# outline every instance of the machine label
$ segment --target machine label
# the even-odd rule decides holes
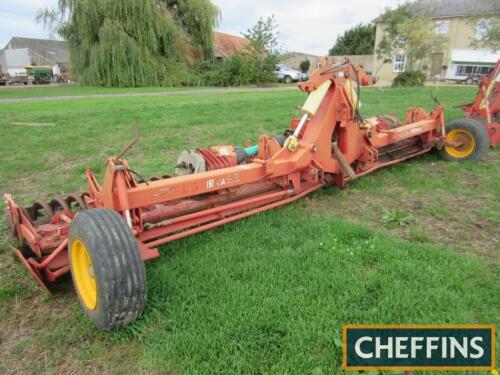
[[[238,173],[234,173],[221,178],[215,179],[208,179],[206,182],[206,189],[209,189],[207,190],[222,188],[228,185],[232,185],[238,183],[240,180],[240,176]]]

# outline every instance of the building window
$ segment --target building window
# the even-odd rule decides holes
[[[402,54],[396,54],[394,58],[393,72],[404,72],[405,70],[406,59],[405,55],[401,53]]]
[[[406,42],[406,37],[402,35],[397,35],[395,39],[398,44],[400,45],[404,45]]]
[[[487,35],[491,27],[491,22],[488,20],[483,19],[478,22],[476,30],[476,39],[479,40],[483,40]]]
[[[474,77],[485,76],[489,75],[492,69],[492,67],[485,66],[471,65],[457,65],[456,74],[454,75],[461,77]]]
[[[449,23],[450,22],[444,21],[441,22],[438,22],[437,21],[435,30],[437,35],[445,35],[448,33]]]

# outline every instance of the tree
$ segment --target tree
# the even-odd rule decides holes
[[[213,58],[213,31],[219,16],[218,8],[208,0],[59,0],[57,9],[41,9],[37,16],[37,20],[44,23],[51,31],[55,31],[67,40],[69,45],[73,73],[82,84],[101,86],[156,86],[162,84],[168,84],[172,74],[185,68],[185,64],[191,64],[204,58]]]
[[[500,50],[500,21],[498,18],[486,19],[473,18],[471,22],[475,27],[481,23],[483,24],[483,29],[482,36],[479,32],[475,37],[471,44],[472,47],[477,48],[490,48],[494,52]]]
[[[394,56],[401,53],[405,55],[405,63],[407,71],[422,71],[425,66],[430,63],[432,53],[443,49],[443,46],[447,41],[446,37],[436,34],[434,22],[428,15],[415,16],[411,13],[407,3],[393,10],[386,11],[381,17],[380,21],[386,24],[382,40],[377,46],[376,51],[379,58],[383,58],[385,63],[393,60]]]
[[[307,73],[309,71],[310,67],[310,62],[307,58],[301,62],[299,67],[300,69],[303,73]]]
[[[274,81],[275,77],[275,66],[278,61],[277,55],[278,37],[279,33],[277,32],[278,26],[274,15],[265,19],[261,17],[255,25],[242,34],[249,42],[242,52],[252,71],[251,75],[255,77],[255,83],[260,85]]]
[[[371,23],[366,25],[360,24],[344,32],[344,34],[338,37],[334,46],[330,49],[329,54],[330,56],[349,55],[366,55],[373,54],[375,42],[376,29],[374,24]]]

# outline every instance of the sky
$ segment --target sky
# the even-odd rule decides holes
[[[393,7],[401,2],[401,0],[257,0],[250,1],[224,0],[211,0],[221,9],[221,19],[217,30],[224,32],[239,35],[255,24],[260,17],[265,18],[275,14],[278,25],[280,48],[287,52],[299,52],[317,55],[326,55],[329,49],[334,45],[336,38],[349,28],[358,24],[369,22],[379,15],[387,7]],[[11,37],[16,36],[39,38],[47,38],[48,34],[42,27],[35,22],[36,11],[43,6],[54,6],[58,0],[0,0],[0,48],[4,47]]]

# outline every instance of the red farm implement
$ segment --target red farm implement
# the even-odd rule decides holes
[[[500,143],[500,61],[499,59],[489,76],[482,79],[479,85],[479,90],[473,102],[459,106],[465,111],[466,119],[461,121],[466,121],[477,127],[483,126],[487,129],[490,145],[494,147]]]
[[[302,117],[295,120],[282,134],[274,136],[262,135],[255,146],[243,148],[226,145],[183,152],[177,162],[175,175],[146,180],[138,176],[123,157],[128,146],[120,156],[108,159],[104,180],[99,183],[91,169],[87,170],[87,191],[83,194],[36,203],[28,207],[17,206],[9,194],[5,196],[7,204],[6,216],[13,235],[21,242],[15,253],[43,288],[48,290],[52,282],[70,271],[79,299],[86,313],[100,329],[110,329],[132,323],[142,312],[146,302],[147,289],[143,262],[158,257],[160,247],[170,242],[293,202],[322,187],[333,185],[343,188],[348,182],[381,168],[424,154],[436,148],[448,158],[459,160],[479,160],[486,152],[481,142],[487,132],[484,126],[471,129],[469,123],[453,123],[452,131],[461,131],[468,135],[448,138],[441,105],[429,113],[420,108],[410,108],[403,122],[392,116],[363,117],[360,112],[359,89],[360,84],[370,84],[370,80],[360,77],[360,71],[348,62],[334,65],[325,59],[308,81],[298,85],[301,91],[309,94],[302,110]]]

